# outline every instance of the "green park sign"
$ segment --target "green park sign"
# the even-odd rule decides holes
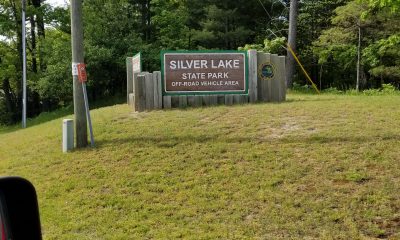
[[[161,53],[162,77],[162,89],[163,95],[198,95],[221,94],[248,94],[248,65],[247,52],[243,51],[164,51]]]

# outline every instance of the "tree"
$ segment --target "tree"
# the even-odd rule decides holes
[[[318,64],[318,57],[313,50],[313,42],[315,42],[321,34],[323,30],[329,29],[332,25],[331,19],[335,14],[334,10],[338,7],[344,5],[349,0],[328,0],[324,1],[312,0],[305,0],[300,3],[299,9],[297,33],[297,48],[298,54],[303,64],[309,73],[314,82],[319,82],[320,89],[328,87],[335,82],[338,77],[335,74],[336,71],[331,71],[331,66],[326,64]],[[299,84],[306,84],[306,80],[299,75],[295,80]],[[324,81],[321,81],[323,77]]]
[[[0,78],[1,86],[5,96],[5,103],[7,111],[5,115],[9,118],[2,120],[7,123],[14,123],[21,117],[21,112],[18,110],[22,108],[22,88],[21,84],[22,74],[22,49],[21,16],[21,7],[20,2],[3,0],[0,0],[0,26],[2,38],[0,47],[2,54],[0,65],[0,69],[2,69]]]
[[[218,5],[214,4],[209,6],[206,11],[206,19],[201,23],[202,30],[196,32],[193,38],[202,48],[234,49],[243,44],[248,40],[248,36],[253,32],[241,24],[240,15],[237,8],[230,7],[227,1],[225,1]]]
[[[400,61],[397,60],[400,59],[400,16],[398,12],[393,10],[398,9],[400,3],[395,1],[370,1],[370,8],[366,13],[364,17],[380,23],[379,28],[374,33],[375,39],[363,50],[362,54],[364,59],[364,63],[369,69],[371,76],[377,80],[377,86],[380,86],[385,83],[390,83],[400,88]]]
[[[390,8],[392,12],[396,12],[400,7],[400,2],[397,0],[366,0],[369,5],[374,8]]]
[[[360,86],[360,79],[363,75],[363,70],[361,64],[361,59],[362,43],[365,38],[362,32],[372,23],[362,18],[363,12],[367,10],[367,5],[358,3],[357,1],[351,1],[344,6],[338,7],[335,11],[336,15],[332,19],[333,28],[326,29],[315,43],[315,52],[319,57],[319,63],[324,64],[329,61],[333,60],[345,70],[352,69],[354,65],[356,68],[356,79],[355,88],[358,90]]]

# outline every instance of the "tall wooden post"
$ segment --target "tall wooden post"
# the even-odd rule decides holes
[[[296,52],[296,48],[297,26],[298,4],[298,0],[291,0],[290,2],[289,23],[288,44],[293,51]],[[287,54],[287,61],[286,66],[287,70],[286,75],[286,80],[287,86],[288,88],[292,88],[293,84],[293,79],[295,71],[295,60],[291,52],[288,49]]]
[[[78,76],[73,73],[73,89],[74,105],[75,125],[76,147],[79,148],[85,147],[88,145],[87,134],[87,122],[85,114],[85,106],[82,85],[78,80]],[[72,64],[79,63],[84,63],[84,52],[83,39],[82,16],[82,0],[71,0],[71,31],[72,53]]]

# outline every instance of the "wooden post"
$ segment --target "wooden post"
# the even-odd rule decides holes
[[[257,52],[257,91],[258,101],[263,101],[262,86],[262,80],[260,76],[259,77],[259,72],[262,65],[263,57],[264,52]]]
[[[172,107],[172,105],[171,96],[163,96],[163,108],[166,109],[171,109]]]
[[[181,96],[179,96],[179,108],[186,108],[188,103],[187,102],[187,96],[183,95]]]
[[[279,58],[277,54],[271,54],[271,64],[275,67],[274,71],[274,75],[272,79],[271,80],[271,101],[274,102],[279,102],[280,100],[280,95],[279,97],[280,91],[280,78],[281,80],[280,71],[280,65]]]
[[[171,96],[171,104],[172,108],[178,108],[179,106],[179,96]]]
[[[158,92],[158,104],[160,107],[161,110],[163,102],[162,93],[162,85],[161,72],[157,72],[157,76],[158,90],[157,88]]]
[[[203,105],[206,106],[210,106],[210,96],[209,95],[206,95],[202,96],[203,101]]]
[[[87,134],[87,125],[86,112],[83,93],[83,89],[82,85],[78,80],[78,76],[74,74],[73,79],[73,90],[75,125],[76,147],[79,148],[85,147],[88,145]],[[84,63],[84,49],[83,38],[82,15],[82,0],[71,0],[70,4],[71,18],[71,32],[72,54],[72,63]]]
[[[209,97],[210,101],[210,105],[213,106],[217,105],[218,104],[218,100],[217,95],[210,95]]]
[[[132,92],[128,95],[129,99],[129,105],[131,105],[132,106],[134,111],[136,111],[136,107],[137,107],[135,104],[135,86],[137,86],[137,80],[139,73],[133,73],[132,86]]]
[[[245,104],[249,103],[249,96],[247,95],[243,95],[245,94],[241,95],[242,97],[242,103]]]
[[[267,94],[267,102],[271,102],[272,100],[272,79],[270,79],[263,82],[268,84],[264,85],[265,86],[265,90]],[[267,54],[266,57],[266,62],[272,63],[271,62],[271,54]]]
[[[264,102],[267,102],[271,101],[271,79],[267,79],[263,80],[261,76],[258,76],[258,99]],[[267,53],[259,52],[258,51],[257,61],[258,67],[258,71],[260,71],[260,70],[264,64],[271,64],[271,55]]]
[[[133,87],[134,95],[134,111],[140,111],[138,110],[139,108],[139,97],[138,93],[139,89],[139,78],[140,74],[136,74],[138,75],[134,75]]]
[[[195,105],[195,99],[193,95],[189,95],[191,96],[187,96],[187,103],[188,107],[194,107]]]
[[[249,61],[249,79],[248,77],[249,83],[249,102],[252,103],[257,102],[258,98],[257,85],[257,77],[258,73],[257,64],[257,51],[255,50],[250,50],[248,51]]]
[[[135,100],[134,95],[135,97],[134,93],[130,93],[128,96],[128,102],[129,106],[131,106],[134,110],[135,112],[135,106],[134,102]]]
[[[217,95],[217,104],[220,105],[224,105],[225,103],[225,99],[224,95]]]
[[[197,107],[201,107],[202,105],[202,96],[196,96],[195,94],[194,99],[194,106]]]
[[[299,0],[290,0],[289,19],[288,39],[288,43],[289,47],[294,51],[292,52],[296,52],[297,27],[297,22],[298,10]],[[287,61],[286,66],[287,64],[286,78],[287,86],[288,88],[292,88],[293,84],[293,77],[296,69],[295,68],[295,60],[290,50],[287,50]]]
[[[229,106],[233,105],[233,95],[229,94],[228,94],[226,95],[225,96],[225,105]]]
[[[135,86],[135,110],[139,112],[142,112],[146,110],[146,79],[145,75],[138,75],[138,77]]]
[[[279,56],[280,68],[280,74],[281,78],[280,83],[280,101],[285,101],[286,99],[286,90],[287,88],[285,79],[286,69],[286,57],[284,56]]]
[[[146,73],[145,76],[146,96],[146,110],[149,111],[153,109],[154,107],[154,90],[153,81],[153,77],[151,73]]]
[[[161,84],[161,72],[157,71],[155,72],[153,72],[153,89],[154,105],[154,109],[161,109],[162,107],[162,101]]]
[[[241,95],[236,94],[234,95],[233,96],[233,104],[242,104],[242,99]]]
[[[132,61],[132,57],[128,57],[126,58],[126,62],[127,80],[127,103],[130,104],[131,104],[129,100],[129,94],[133,93],[133,76]]]

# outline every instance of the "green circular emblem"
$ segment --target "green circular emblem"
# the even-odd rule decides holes
[[[274,77],[275,67],[271,64],[273,63],[266,62],[268,63],[263,63],[259,68],[259,77],[263,80],[269,80],[273,78]]]

